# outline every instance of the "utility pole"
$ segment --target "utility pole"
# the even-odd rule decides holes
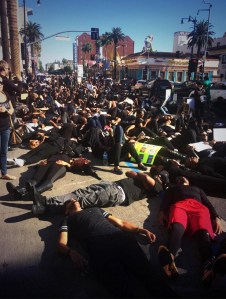
[[[193,61],[194,49],[194,45],[193,43],[191,49],[191,53],[188,69],[188,76],[190,81],[191,79],[191,75],[192,71],[191,70],[191,66],[194,66],[193,70],[194,72],[194,77],[196,80],[197,67],[198,63],[198,59],[197,57],[194,65]],[[181,24],[185,23],[183,21],[186,19],[189,21],[187,22],[192,22],[194,25],[193,30],[195,33],[196,29],[196,25],[197,21],[196,17],[194,18],[191,16],[187,17],[189,18],[183,18],[181,20]]]
[[[208,43],[209,35],[209,28],[210,12],[211,7],[212,9],[212,4],[208,3],[206,3],[204,0],[204,4],[207,4],[209,5],[209,8],[207,9],[199,9],[197,13],[198,15],[200,11],[208,11],[207,28],[206,39],[204,49],[203,63],[202,66],[202,79],[204,79],[205,67],[206,58],[207,54]]]

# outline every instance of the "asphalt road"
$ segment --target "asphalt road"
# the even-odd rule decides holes
[[[5,188],[5,181],[0,180],[0,192],[1,196],[0,203],[0,253],[0,298],[105,298],[110,296],[105,288],[93,276],[82,277],[73,266],[69,258],[59,256],[56,251],[56,244],[59,226],[62,216],[51,216],[33,217],[31,210],[32,201],[14,201]],[[149,258],[154,271],[159,275],[183,298],[226,298],[226,277],[217,277],[214,281],[211,288],[204,287],[201,282],[201,265],[196,246],[191,239],[183,238],[182,249],[177,258],[177,265],[181,274],[176,281],[168,281],[163,274],[158,262],[157,251],[160,244],[166,244],[168,233],[157,221],[160,199],[153,198],[139,201],[127,207],[120,206],[106,209],[116,216],[150,229],[158,236],[155,244],[150,246],[140,244]],[[52,190],[45,192],[45,195],[61,195],[90,184],[98,182],[94,177],[67,173],[65,177],[56,182]],[[113,166],[102,166],[100,161],[93,159],[93,165],[101,178],[113,181],[125,177],[125,175],[119,176],[112,173]],[[10,168],[8,173],[16,176],[15,184],[24,184],[31,176],[34,171],[33,167],[24,166],[20,168]],[[210,197],[211,201],[222,216],[226,220],[226,199]],[[18,148],[9,152],[9,157],[17,157],[26,151]],[[121,163],[124,171],[130,169],[126,163]],[[224,228],[226,230],[226,221],[222,220]]]

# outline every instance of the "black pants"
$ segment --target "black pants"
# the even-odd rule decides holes
[[[146,135],[152,138],[154,138],[158,136],[156,133],[155,133],[150,129],[146,127],[139,127],[141,128],[136,128],[132,129],[129,133],[129,136],[137,136],[143,131],[145,134]]]
[[[202,261],[205,262],[211,259],[213,255],[211,241],[208,231],[203,229],[201,229],[196,232],[195,232],[193,236],[198,246],[198,247]],[[185,231],[185,229],[182,224],[178,223],[179,222],[175,222],[171,224],[170,229],[170,235],[168,245],[168,247],[171,253],[175,256],[180,248],[181,248],[181,241]]]
[[[170,297],[174,298],[178,296],[168,287],[164,281],[158,278],[155,272],[151,267],[146,256],[140,247],[135,238],[131,233],[119,232],[113,234],[94,237],[88,241],[88,252],[90,256],[90,262],[95,275],[112,293],[114,297],[127,298],[135,298],[154,297],[161,298]],[[144,286],[138,289],[136,284],[138,280]]]
[[[226,198],[226,179],[218,178],[211,176],[205,175],[191,171],[192,170],[186,170],[184,169],[171,167],[169,170],[170,179],[174,184],[176,176],[184,176],[189,179],[190,184],[197,186],[205,191],[206,194],[212,196],[216,196]]]
[[[121,160],[125,160],[128,155],[128,153],[133,157],[138,164],[141,163],[141,160],[134,146],[131,142],[128,142],[124,143],[121,147],[121,143],[117,142],[119,143],[116,143],[110,152],[109,155],[110,162],[114,162],[114,166],[118,166],[120,161]]]
[[[55,145],[53,145],[49,143],[42,143],[42,144],[37,147],[38,148],[33,149],[26,153],[20,156],[19,158],[25,160],[25,164],[27,165],[36,163],[40,161],[41,160],[46,159],[50,156],[59,153],[60,149]]]
[[[65,176],[66,172],[66,167],[62,165],[57,164],[54,162],[43,165],[38,165],[37,169],[35,173],[32,178],[32,180],[34,180],[37,182],[36,187],[40,186],[40,185],[49,183],[53,183],[57,180]]]

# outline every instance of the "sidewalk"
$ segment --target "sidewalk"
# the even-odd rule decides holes
[[[31,210],[31,201],[16,202],[11,200],[5,187],[6,181],[0,181],[1,207],[0,211],[1,217],[0,232],[1,238],[0,245],[1,251],[0,262],[1,266],[0,279],[0,298],[106,298],[109,293],[93,278],[80,276],[67,257],[62,257],[57,254],[56,247],[58,229],[62,216],[43,216],[39,218],[33,217]],[[175,281],[169,281],[170,286],[183,298],[225,298],[226,290],[226,278],[220,278],[214,282],[210,290],[203,287],[200,280],[200,265],[198,253],[194,243],[189,239],[185,239],[182,245],[183,251],[176,260],[181,276]],[[160,201],[156,199],[144,199],[126,207],[121,206],[106,209],[114,215],[139,225],[147,227],[157,235],[157,240],[155,244],[150,246],[149,251],[147,246],[141,245],[150,258],[153,271],[156,271],[165,279],[158,262],[157,255],[157,250],[160,244],[166,244],[167,232],[157,221],[158,210]],[[92,177],[68,173],[65,177],[56,182],[53,189],[45,193],[45,195],[61,195],[99,181]],[[124,177],[113,174],[111,166],[102,166],[99,161],[94,160],[93,164],[100,177],[111,181],[118,180]],[[33,171],[32,167],[24,166],[20,168],[12,168],[7,172],[18,177],[13,183],[25,182],[31,175]],[[226,206],[225,199],[211,197],[210,200],[217,209],[222,217],[226,218]],[[9,152],[9,158],[17,157],[26,151],[19,148]],[[127,163],[121,163],[123,171],[129,170]],[[226,222],[223,221],[224,229],[226,229]]]

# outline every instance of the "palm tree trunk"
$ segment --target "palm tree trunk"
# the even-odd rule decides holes
[[[112,79],[116,79],[116,66],[117,68],[116,63],[116,50],[117,44],[114,44],[114,78]]]
[[[1,0],[0,3],[0,14],[1,24],[2,42],[3,60],[5,60],[10,66],[10,57],[9,52],[10,54],[9,45],[9,37],[7,22],[7,15],[6,4],[6,0]]]
[[[11,56],[11,66],[12,70],[18,78],[21,78],[20,56],[20,52],[19,35],[18,25],[17,18],[17,0],[8,0],[7,3],[8,4],[7,8],[9,25],[10,38]]]

